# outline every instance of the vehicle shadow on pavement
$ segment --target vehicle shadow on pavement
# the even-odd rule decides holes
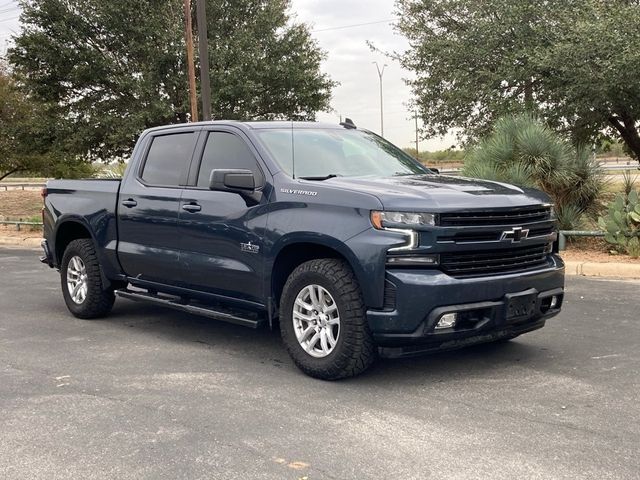
[[[195,344],[194,348],[215,348],[221,352],[233,351],[235,355],[241,354],[245,361],[261,364],[270,363],[277,367],[288,367],[281,370],[286,374],[300,374],[286,353],[277,328],[272,331],[266,328],[256,330],[147,304],[119,300],[110,316],[100,321],[128,328],[133,328],[170,342]],[[398,359],[379,359],[371,369],[358,377],[341,381],[350,384],[379,384],[389,383],[397,385],[419,381],[446,382],[485,375],[493,376],[508,369],[512,372],[514,365],[526,368],[529,364],[541,368],[548,362],[553,362],[545,343],[536,342],[535,333],[504,343],[481,344],[457,350]]]

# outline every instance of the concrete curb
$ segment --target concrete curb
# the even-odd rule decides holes
[[[0,236],[0,246],[14,247],[18,248],[35,249],[39,249],[42,238],[40,237],[24,237],[26,238],[4,236]]]
[[[633,264],[616,262],[614,263],[592,262],[586,262],[573,260],[571,261],[565,261],[566,271],[566,275],[571,276],[590,276],[611,278],[640,279],[640,264]]]
[[[587,262],[572,260],[565,260],[566,272],[566,276],[589,276],[609,278],[640,279],[640,263],[634,264],[615,262],[611,263],[597,262]],[[15,237],[0,236],[0,246],[17,248],[40,249],[41,238],[27,237],[23,238]]]

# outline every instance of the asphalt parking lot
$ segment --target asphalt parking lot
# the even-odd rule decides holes
[[[0,479],[166,478],[171,479],[430,479],[637,479],[640,471],[640,283],[569,278],[565,311],[542,329],[501,345],[487,345],[427,357],[381,362],[362,377],[329,384],[306,377],[293,366],[275,333],[248,329],[119,299],[111,317],[97,321],[79,321],[68,314],[59,291],[59,275],[37,261],[38,252],[0,248]]]

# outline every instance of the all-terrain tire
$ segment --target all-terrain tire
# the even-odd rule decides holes
[[[105,288],[103,284],[99,264],[93,243],[90,239],[78,239],[70,242],[65,251],[62,259],[60,271],[63,296],[68,309],[75,317],[83,319],[92,319],[106,316],[111,310],[115,300],[113,288]],[[86,297],[79,303],[74,301],[68,286],[67,275],[69,264],[75,256],[82,261],[86,274]]]
[[[331,380],[354,376],[366,370],[376,359],[376,348],[366,319],[364,302],[359,284],[351,268],[345,261],[330,258],[312,260],[299,265],[290,275],[284,287],[280,303],[280,327],[282,339],[294,363],[306,374],[318,379]],[[325,358],[315,358],[306,351],[296,337],[293,319],[293,308],[298,295],[302,290],[311,285],[318,285],[325,289],[333,298],[338,309],[340,321],[338,338],[332,351]]]

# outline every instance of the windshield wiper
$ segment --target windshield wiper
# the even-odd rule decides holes
[[[304,180],[315,181],[322,181],[333,178],[339,177],[341,175],[335,174],[328,174],[330,175],[322,176],[297,177]]]

